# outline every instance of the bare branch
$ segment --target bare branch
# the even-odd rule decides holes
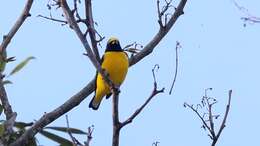
[[[119,92],[115,92],[113,93],[112,104],[112,111],[113,127],[113,131],[112,142],[112,146],[119,146],[119,141],[120,129],[120,125],[121,125],[119,121],[119,117],[118,104],[119,96]]]
[[[88,28],[90,38],[92,45],[93,51],[95,55],[97,60],[100,61],[100,56],[98,50],[96,36],[96,31],[94,27],[94,22],[92,12],[92,7],[91,0],[85,0],[85,5],[86,21],[87,23],[86,24]]]
[[[36,133],[37,133],[44,127],[55,120],[61,116],[65,113],[66,113],[70,110],[78,105],[88,96],[94,91],[94,89],[95,83],[93,79],[91,82],[80,91],[76,94],[74,95],[68,100],[64,103],[52,111],[43,115],[39,120],[34,123],[32,127],[25,131],[23,135],[20,137],[13,143],[9,146],[18,146],[25,145],[28,141],[28,139],[33,138]]]
[[[143,50],[138,53],[134,56],[130,58],[130,65],[134,65],[135,64],[145,57],[151,53],[156,46],[169,31],[175,23],[179,17],[180,16],[185,13],[183,11],[185,5],[186,5],[187,0],[181,0],[173,15],[171,17],[167,24],[164,25],[166,26],[162,28],[161,27],[159,31],[153,38],[144,48]]]
[[[216,99],[211,97],[208,97],[207,94],[207,90],[212,90],[212,88],[209,88],[205,90],[205,94],[202,98],[202,104],[204,108],[207,108],[208,113],[204,113],[202,117],[197,108],[196,110],[193,106],[186,103],[184,103],[184,107],[188,107],[194,111],[200,119],[201,120],[203,124],[202,128],[207,129],[209,133],[208,135],[212,141],[211,146],[215,146],[215,144],[217,143],[219,136],[220,138],[221,133],[225,127],[226,120],[229,112],[230,107],[232,90],[229,90],[229,96],[228,103],[226,107],[225,115],[223,119],[222,124],[221,124],[218,132],[215,131],[214,126],[214,118],[216,119],[220,116],[218,115],[214,115],[212,111],[212,108],[215,103],[216,103]],[[205,115],[208,115],[208,119],[204,119]],[[209,125],[206,123],[209,122]],[[216,134],[217,132],[217,136]]]
[[[87,140],[88,141],[84,142],[85,146],[90,146],[90,141],[91,141],[93,137],[92,138],[92,134],[94,130],[94,125],[93,125],[89,127],[88,128],[87,136]]]
[[[175,59],[176,57],[175,64],[175,71],[173,81],[170,89],[169,94],[171,94],[174,86],[177,78],[178,68],[178,49],[182,47],[181,46],[179,42],[177,40],[175,50]]]
[[[164,92],[164,88],[163,88],[159,90],[157,89],[157,85],[156,78],[154,72],[154,71],[157,67],[158,70],[159,66],[156,64],[153,69],[152,71],[153,75],[154,82],[154,86],[153,90],[151,94],[142,106],[137,109],[128,119],[121,123],[120,127],[122,128],[123,127],[132,122],[136,116],[140,114],[141,112],[153,98],[154,97],[158,94]]]
[[[4,86],[2,78],[0,80],[0,96],[1,102],[3,106],[5,115],[6,115],[6,119],[8,120],[12,117],[13,111],[11,106],[8,100],[7,94],[5,89]],[[2,73],[0,73],[1,78],[2,77]]]
[[[117,90],[115,86],[111,80],[108,77],[107,73],[102,69],[100,64],[98,60],[97,60],[90,47],[86,39],[83,34],[74,18],[73,14],[68,5],[66,1],[67,0],[60,0],[61,6],[67,21],[75,32],[82,43],[87,53],[88,58],[90,59],[92,63],[100,74],[101,74],[103,78],[112,90]]]
[[[75,146],[85,146],[82,144],[73,136],[71,131],[70,130],[69,122],[68,115],[64,116],[66,117],[67,131],[74,145]]]
[[[36,16],[39,17],[49,20],[62,23],[63,24],[67,24],[68,22],[64,20],[56,19],[54,18],[41,15]]]
[[[229,94],[228,97],[229,95],[227,106],[226,104],[226,109],[224,117],[222,123],[215,139],[215,141],[213,141],[212,146],[214,146],[216,143],[221,134],[221,133],[225,127],[226,122],[227,118],[230,108],[232,94],[232,90],[229,90]]]
[[[5,51],[8,45],[13,37],[24,22],[26,18],[30,16],[30,13],[29,12],[31,8],[33,1],[34,0],[27,0],[26,4],[20,16],[17,20],[16,22],[9,32],[6,36],[4,36],[3,42],[1,44],[0,48],[0,52],[1,52]]]
[[[245,16],[240,18],[245,22],[244,25],[245,26],[246,26],[246,22],[248,22],[252,24],[259,23],[260,23],[260,17],[257,17],[251,14],[250,14],[249,10],[244,7],[239,5],[235,0],[233,0],[234,5],[236,6],[238,10],[242,12]]]
[[[196,109],[191,105],[185,102],[184,105],[184,107],[188,107],[197,114],[197,115],[200,119],[203,124],[203,126],[207,128],[207,129],[211,134],[211,129],[210,128],[204,119]]]

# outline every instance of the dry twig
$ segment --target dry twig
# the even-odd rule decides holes
[[[207,96],[207,90],[211,90],[213,88],[209,88],[205,90],[205,94],[203,97],[201,103],[203,104],[198,104],[195,109],[194,105],[191,105],[187,103],[184,103],[184,107],[188,107],[189,108],[196,113],[197,116],[199,117],[203,124],[202,127],[210,133],[208,135],[212,141],[211,146],[215,146],[221,134],[221,133],[225,127],[227,117],[229,112],[231,101],[232,90],[229,90],[228,98],[228,102],[226,106],[226,109],[225,114],[219,129],[218,131],[215,130],[214,125],[214,119],[216,119],[220,116],[218,115],[214,115],[212,111],[212,109],[213,105],[217,103],[216,99],[211,97]],[[206,108],[207,112],[202,114],[197,110],[200,108]],[[205,116],[206,115],[208,116]]]
[[[179,42],[177,40],[175,50],[175,59],[176,57],[175,64],[175,69],[173,81],[170,89],[169,94],[171,94],[174,86],[177,78],[178,68],[178,49],[182,47],[181,46]]]

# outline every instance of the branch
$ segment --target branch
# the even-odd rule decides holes
[[[209,88],[205,90],[205,94],[203,97],[201,103],[202,101],[202,106],[201,105],[201,104],[198,104],[200,108],[201,107],[203,107],[206,108],[208,113],[204,113],[202,117],[198,110],[198,108],[195,109],[193,106],[186,103],[184,103],[184,107],[188,107],[194,111],[200,119],[202,121],[203,125],[202,127],[205,129],[207,129],[210,134],[208,134],[212,141],[211,146],[215,146],[221,134],[221,133],[225,127],[226,120],[229,112],[230,107],[232,90],[229,90],[229,94],[228,105],[227,103],[225,114],[223,119],[222,124],[221,124],[218,132],[215,131],[214,126],[214,122],[213,118],[218,118],[218,115],[213,115],[212,110],[213,105],[217,102],[215,98],[209,97],[207,95],[207,90],[211,90],[213,88]],[[208,115],[208,119],[204,119],[205,114],[206,115]],[[209,122],[209,125],[206,123]],[[216,134],[217,132],[217,136]],[[211,101],[212,100],[214,101]]]
[[[245,13],[243,14],[247,16],[241,17],[241,18],[244,22],[248,22],[253,24],[258,23],[260,23],[260,17],[255,16],[251,14],[250,13],[248,9],[244,7],[239,5],[235,0],[233,0],[234,5],[238,8],[238,10],[242,12],[243,13]],[[246,26],[246,23],[244,23],[244,26]]]
[[[185,5],[186,5],[187,0],[181,0],[173,15],[172,15],[170,19],[165,26],[164,28],[160,27],[159,31],[158,32],[149,43],[145,46],[143,50],[138,53],[134,56],[130,58],[130,65],[134,65],[135,64],[148,55],[152,52],[158,43],[162,40],[172,27],[175,23],[179,17],[180,16],[185,13],[183,11]]]
[[[66,113],[70,110],[78,105],[88,96],[94,91],[94,89],[95,83],[93,79],[91,82],[80,91],[78,93],[74,95],[68,100],[60,106],[55,109],[52,111],[43,115],[39,120],[34,123],[32,127],[25,131],[23,135],[18,138],[15,142],[10,145],[11,146],[18,146],[25,145],[28,141],[28,139],[33,138],[35,134],[36,134],[44,127],[55,120],[61,116],[65,113]]]
[[[88,127],[87,137],[87,141],[83,143],[86,145],[84,146],[90,146],[90,141],[91,141],[93,137],[92,138],[92,134],[94,130],[94,125]]]
[[[105,81],[109,86],[113,90],[117,90],[115,86],[112,81],[108,78],[108,74],[102,69],[100,64],[98,60],[97,60],[90,47],[88,43],[86,38],[85,38],[83,33],[81,31],[74,17],[72,12],[69,7],[66,1],[67,0],[60,0],[60,3],[65,16],[67,21],[75,32],[82,43],[87,53],[87,55],[90,60],[95,67],[96,69],[102,76]]]
[[[118,103],[119,97],[119,92],[115,92],[114,94],[113,92],[112,105],[112,111],[113,127],[113,131],[112,142],[112,146],[119,146],[119,138],[121,125],[119,121]]]
[[[141,112],[153,98],[154,97],[158,94],[164,92],[164,88],[163,88],[159,90],[157,88],[157,84],[154,72],[155,68],[157,67],[159,68],[158,64],[157,66],[156,64],[152,71],[153,75],[154,82],[154,86],[153,90],[151,94],[141,107],[138,108],[128,119],[121,123],[120,128],[121,128],[132,122],[136,117],[136,116],[140,114]]]
[[[212,146],[214,146],[216,143],[221,134],[221,133],[225,127],[225,125],[227,118],[230,108],[231,101],[232,91],[233,90],[229,90],[229,94],[228,103],[226,106],[226,109],[224,117],[222,123],[215,139],[215,141],[213,141]]]
[[[33,1],[34,0],[28,0],[25,6],[23,11],[22,12],[22,13],[19,18],[18,18],[16,22],[9,32],[6,36],[4,36],[3,42],[1,44],[0,48],[0,52],[1,52],[5,51],[8,45],[13,37],[24,22],[27,17],[31,16],[29,12],[31,8]]]
[[[64,116],[66,117],[67,131],[73,143],[73,146],[75,145],[76,146],[85,146],[79,142],[73,135],[70,129],[68,115]]]
[[[68,22],[63,20],[57,19],[54,18],[41,15],[36,16],[39,17],[49,20],[57,22],[64,24],[67,24]]]
[[[184,103],[184,107],[186,107],[186,106],[190,108],[191,110],[195,112],[202,122],[203,124],[211,134],[211,129],[210,128],[204,119],[200,114],[193,106],[188,104],[189,103]]]
[[[176,51],[175,54],[176,61],[175,62],[175,71],[173,81],[170,89],[169,94],[171,94],[174,86],[177,78],[178,68],[178,49],[182,47],[181,46],[179,42],[177,40],[175,50]]]
[[[97,60],[100,61],[100,56],[98,50],[96,36],[96,32],[94,26],[94,22],[92,12],[92,7],[91,0],[85,0],[85,7],[86,11],[85,9],[86,17],[86,23],[89,33],[90,38],[92,45],[93,51],[95,55]]]
[[[8,120],[12,117],[13,111],[11,106],[8,100],[7,94],[5,89],[4,86],[2,78],[0,80],[0,96],[1,102],[3,106],[4,112],[6,116],[6,120]],[[0,76],[2,76],[2,73],[0,73]]]

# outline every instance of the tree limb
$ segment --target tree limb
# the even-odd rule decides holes
[[[94,26],[94,22],[92,12],[92,7],[91,0],[85,0],[85,7],[86,23],[87,27],[89,31],[89,34],[93,50],[93,51],[95,55],[97,60],[100,61],[100,56],[98,50],[96,38],[96,32]]]
[[[94,88],[95,84],[93,79],[91,82],[80,91],[76,94],[74,95],[68,100],[63,104],[52,111],[43,115],[40,119],[35,122],[32,127],[25,131],[23,135],[20,137],[13,143],[9,146],[22,146],[26,144],[30,138],[34,137],[34,135],[38,133],[44,127],[52,122],[61,116],[65,113],[66,113],[73,108],[78,105],[89,95],[94,91]]]

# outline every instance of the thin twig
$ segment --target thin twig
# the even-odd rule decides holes
[[[175,63],[175,71],[173,80],[169,93],[171,95],[173,88],[175,84],[177,78],[178,68],[178,49],[182,47],[181,46],[179,42],[177,40],[175,50],[175,60],[176,58]]]
[[[196,109],[193,109],[195,108],[191,105],[187,103],[184,103],[185,108],[186,106],[190,108],[191,110],[195,112],[202,122],[203,124],[207,129],[211,134],[211,130],[207,123],[206,123],[204,119]]]
[[[230,107],[231,99],[232,90],[229,90],[229,96],[224,117],[219,129],[218,132],[215,131],[214,126],[214,122],[213,118],[216,118],[220,116],[218,115],[214,115],[212,111],[212,108],[215,103],[216,103],[216,99],[211,97],[208,97],[207,94],[207,90],[211,90],[213,88],[209,88],[205,90],[205,94],[202,98],[202,103],[203,107],[207,109],[208,113],[204,113],[202,117],[197,108],[196,110],[193,105],[188,105],[190,104],[184,103],[185,108],[186,107],[189,107],[191,110],[195,112],[202,122],[203,124],[203,128],[208,130],[209,134],[208,135],[212,141],[211,146],[215,146],[221,134],[221,133],[225,127],[226,120],[229,112]],[[205,117],[203,116],[208,115],[208,119],[203,118]],[[206,123],[209,122],[209,125]],[[216,134],[217,132],[217,136]],[[214,101],[211,101],[212,100]]]
[[[54,18],[41,15],[36,16],[39,17],[49,20],[62,23],[65,24],[69,23],[68,22],[64,20],[56,19]]]
[[[250,13],[248,9],[244,7],[239,5],[235,0],[233,0],[234,5],[238,8],[238,10],[242,12],[243,13],[245,13],[243,14],[247,16],[241,17],[241,19],[245,22],[249,22],[253,24],[258,23],[260,23],[260,17],[257,17],[251,14]],[[246,26],[246,24],[243,25]]]
[[[141,112],[153,98],[153,96],[154,98],[157,94],[162,93],[164,92],[164,88],[163,88],[159,90],[157,88],[157,84],[155,74],[154,72],[157,67],[158,70],[159,66],[156,64],[153,69],[152,72],[153,74],[154,86],[153,90],[151,94],[148,98],[144,103],[145,104],[140,105],[142,106],[140,107],[127,119],[123,122],[122,122],[120,126],[121,128],[132,122],[136,116],[140,114]]]
[[[94,125],[93,125],[89,127],[88,128],[87,136],[87,140],[88,141],[84,142],[85,146],[90,146],[90,141],[91,141],[93,137],[92,138],[92,134],[94,130]]]
[[[70,130],[69,122],[68,115],[64,116],[66,117],[67,131],[74,145],[75,146],[85,146],[82,144],[73,136],[71,131]]]

